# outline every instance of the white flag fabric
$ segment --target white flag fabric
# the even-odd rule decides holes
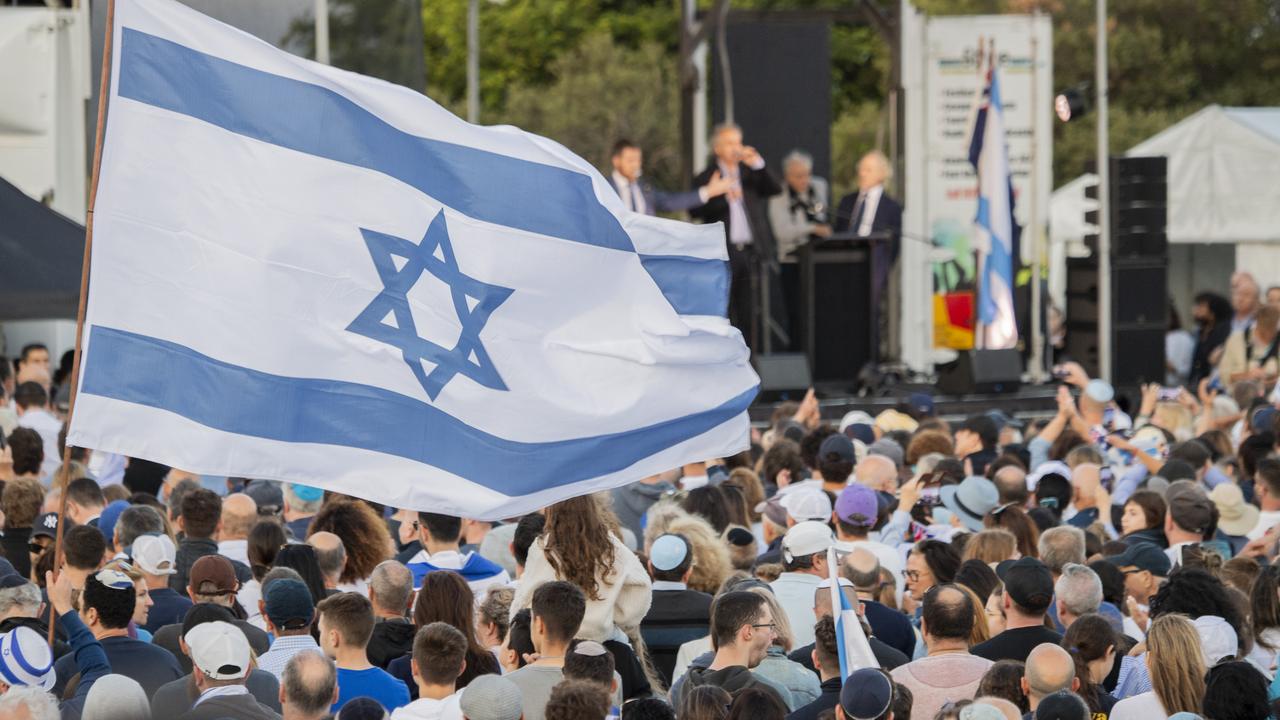
[[[611,487],[689,462],[739,452],[748,445],[747,409],[759,385],[740,334],[724,319],[728,285],[723,227],[693,225],[628,213],[602,175],[562,146],[515,128],[468,125],[417,92],[294,57],[170,0],[117,0],[108,113],[97,197],[83,367],[69,442],[198,472],[302,482],[400,507],[489,519],[517,515],[564,498]]]
[[[1013,298],[1014,276],[1016,268],[1019,227],[1014,216],[1014,196],[1011,181],[998,68],[993,62],[980,89],[980,98],[968,157],[977,172],[979,186],[975,244],[979,252],[978,325],[975,342],[981,349],[1006,349],[1016,347],[1018,336]]]

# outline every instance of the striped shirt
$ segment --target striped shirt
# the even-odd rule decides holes
[[[289,660],[298,653],[305,650],[317,650],[321,649],[309,633],[303,635],[276,637],[272,643],[269,650],[258,658],[258,668],[271,673],[280,679]]]

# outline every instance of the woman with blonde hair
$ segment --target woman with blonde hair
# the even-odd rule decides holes
[[[634,553],[627,549],[619,537],[619,526],[614,513],[593,496],[587,495],[565,500],[545,508],[545,530],[529,548],[525,569],[511,606],[512,613],[530,607],[533,591],[542,583],[553,580],[563,580],[578,586],[586,597],[586,610],[577,638],[602,642],[620,637],[619,628],[637,627],[651,605],[651,581],[646,570]]]
[[[704,518],[689,513],[673,502],[664,500],[651,508],[645,530],[643,546],[648,549],[657,538],[664,534],[678,534],[684,536],[689,543],[693,556],[693,564],[687,585],[690,589],[714,595],[721,584],[733,569],[727,544]]]
[[[1126,698],[1118,702],[1111,711],[1110,720],[1145,720],[1168,717],[1179,712],[1199,713],[1206,687],[1205,678],[1206,671],[1199,637],[1194,626],[1185,616],[1178,614],[1164,614],[1152,621],[1146,637],[1147,649],[1146,662],[1153,690]]]
[[[966,545],[962,557],[963,562],[974,558],[993,567],[1000,562],[1021,557],[1017,545],[1017,540],[1011,532],[1001,528],[990,528],[982,531],[972,536]]]

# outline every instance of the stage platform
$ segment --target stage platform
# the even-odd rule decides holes
[[[1025,385],[1015,392],[996,394],[977,394],[962,396],[934,395],[936,414],[949,420],[957,420],[994,409],[999,409],[1010,415],[1023,419],[1052,416],[1057,410],[1057,384]],[[824,393],[820,387],[818,393],[822,419],[835,425],[849,411],[862,410],[874,416],[882,411],[896,407],[911,394],[917,392],[930,392],[930,385],[908,384],[896,390],[865,397],[839,393]],[[758,401],[748,410],[752,423],[758,426],[766,426],[774,410],[783,400]],[[803,395],[787,399],[801,400]]]

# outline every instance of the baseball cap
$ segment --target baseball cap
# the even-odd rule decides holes
[[[889,408],[883,411],[875,417],[875,427],[886,433],[896,431],[914,432],[918,427],[918,422],[909,415],[896,409]]]
[[[888,458],[893,461],[896,468],[901,469],[904,463],[905,455],[900,445],[896,442],[887,438],[883,438],[867,446],[867,455],[879,455]]]
[[[850,720],[874,720],[885,714],[891,705],[893,697],[893,685],[883,672],[877,668],[862,668],[849,675],[840,691],[839,704],[846,718]]]
[[[176,548],[172,540],[167,535],[147,534],[136,538],[131,547],[131,556],[135,565],[144,572],[151,575],[170,575],[175,574]]]
[[[970,476],[957,485],[945,485],[939,491],[939,496],[944,506],[958,517],[970,531],[979,532],[983,530],[983,517],[999,505],[999,492],[992,481],[980,476]]]
[[[780,501],[782,506],[790,517],[798,522],[810,521],[815,520],[825,522],[831,517],[832,509],[830,498],[825,491],[817,488],[803,487],[785,494]]]
[[[787,531],[782,544],[784,558],[788,563],[799,557],[803,557],[825,551],[833,545],[835,540],[831,530],[825,523],[813,521],[799,522]]]
[[[1007,564],[1001,563],[996,570],[1005,587],[1005,591],[1016,604],[1034,613],[1047,609],[1053,599],[1054,591],[1054,580],[1051,572],[1042,562],[1034,558],[1024,557]]]
[[[1196,471],[1190,464],[1183,460],[1175,459],[1171,459],[1165,463],[1157,474],[1171,483],[1180,480],[1195,480]]]
[[[851,463],[855,462],[855,453],[853,444],[850,438],[842,434],[833,434],[824,439],[819,448],[818,457],[820,461],[829,455],[834,454],[838,455],[841,460]]]
[[[872,443],[876,440],[874,428],[869,424],[863,423],[855,423],[846,427],[841,433],[850,439],[867,445]]]
[[[32,526],[31,537],[37,537],[41,536],[53,538],[56,537],[57,528],[59,520],[59,515],[55,512],[47,512],[40,515]],[[75,524],[69,521],[64,529],[65,531]]]
[[[198,668],[209,677],[216,680],[227,680],[243,678],[248,672],[251,659],[251,648],[243,632],[239,627],[224,621],[214,621],[198,625],[185,634],[184,639],[189,648],[193,665]]]
[[[935,411],[935,402],[933,397],[926,393],[912,393],[908,398],[907,404],[911,411],[915,413],[920,418],[932,416]]]
[[[104,508],[99,517],[98,528],[103,535],[110,547],[114,540],[114,532],[115,526],[121,514],[130,507],[130,503],[125,500],[117,500],[110,503]]]
[[[522,696],[519,687],[509,679],[495,674],[488,674],[475,677],[462,692],[460,700],[460,707],[464,716],[472,720],[518,720],[522,715]]]
[[[202,594],[224,594],[236,592],[238,584],[234,569],[229,559],[220,555],[207,555],[198,559],[191,567],[189,574],[189,586]],[[214,585],[215,590],[202,592],[201,588],[206,583]]]
[[[873,422],[873,418],[869,413],[859,410],[854,410],[846,413],[842,418],[839,424],[838,428],[842,433],[849,427],[856,424],[871,426]]]
[[[264,597],[265,613],[273,625],[282,630],[294,630],[306,627],[313,618],[315,607],[310,591],[304,583],[290,578],[284,578],[272,582],[268,587]]]
[[[28,686],[37,687],[50,692],[56,680],[56,674],[53,669],[54,658],[50,647],[40,633],[26,626],[16,626],[11,631],[0,635],[0,675],[10,686]]]
[[[763,515],[764,518],[775,524],[784,528],[787,526],[787,512],[781,501],[781,497],[775,497],[761,503],[756,506],[755,510]]]
[[[1250,426],[1255,433],[1270,431],[1272,427],[1277,411],[1275,407],[1270,405],[1264,405],[1253,413],[1250,420]]]
[[[219,621],[232,623],[236,618],[229,608],[215,603],[195,603],[187,612],[182,622],[182,633],[183,637],[193,629],[202,624]]]
[[[1193,533],[1204,535],[1215,522],[1215,507],[1212,501],[1202,492],[1185,490],[1178,492],[1172,484],[1166,494],[1169,516],[1178,527]]]
[[[1259,507],[1245,501],[1240,487],[1235,482],[1222,482],[1210,492],[1210,498],[1218,510],[1219,518],[1218,526],[1228,535],[1242,536],[1247,534],[1257,525],[1260,514]]]
[[[1164,577],[1168,575],[1171,568],[1171,561],[1164,551],[1154,543],[1146,542],[1136,542],[1130,545],[1122,554],[1105,557],[1105,561],[1121,569],[1130,567],[1149,572],[1158,577]]]
[[[254,500],[260,514],[270,515],[280,511],[283,507],[283,492],[278,482],[266,480],[253,480],[241,491]]]
[[[1233,659],[1238,651],[1238,637],[1232,626],[1219,616],[1205,615],[1195,618],[1192,622],[1200,638],[1203,657],[1206,668],[1212,668],[1224,659]]]
[[[672,570],[680,566],[689,554],[689,548],[687,542],[681,537],[670,534],[664,534],[655,540],[650,548],[649,559],[654,569],[663,572]]]
[[[379,701],[369,696],[361,696],[351,699],[343,704],[338,714],[334,716],[334,720],[385,720],[390,716]]]
[[[315,502],[323,499],[323,490],[315,487],[297,483],[293,483],[289,486],[291,492],[300,500],[306,502]]]
[[[835,513],[840,520],[851,525],[871,527],[877,522],[879,505],[876,492],[861,484],[854,483],[842,490],[835,503]]]

